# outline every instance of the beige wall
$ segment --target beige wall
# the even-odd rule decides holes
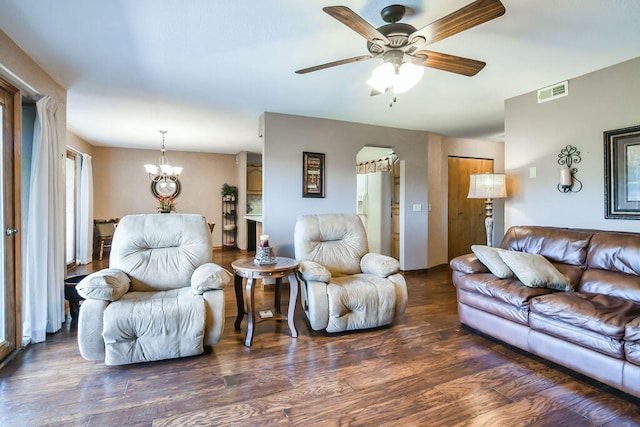
[[[0,76],[16,86],[23,91],[23,95],[27,96],[42,95],[49,95],[63,106],[58,112],[62,112],[59,125],[63,128],[63,135],[66,130],[66,90],[56,82],[46,73],[22,50],[3,32],[0,30],[0,66]],[[35,89],[35,93],[21,83],[19,79]],[[17,76],[19,80],[15,79],[11,74]]]
[[[75,134],[71,132],[67,131],[66,136],[66,145],[82,153],[92,155],[93,150],[93,146],[86,141]]]
[[[505,101],[505,167],[515,193],[506,200],[505,211],[505,226],[528,224],[591,228],[613,230],[640,231],[640,221],[604,219],[604,156],[603,135],[604,131],[640,125],[640,85],[637,80],[640,75],[640,57],[611,67],[569,80],[569,96],[538,104],[535,91]],[[575,146],[581,152],[582,162],[575,165],[578,169],[577,177],[583,182],[583,190],[577,193],[562,194],[557,190],[558,178],[558,153],[568,144]],[[536,168],[536,178],[530,178],[530,168]]]
[[[427,205],[427,132],[399,129],[332,120],[272,113],[264,113],[263,191],[263,232],[269,235],[277,255],[294,256],[293,235],[296,218],[301,214],[343,212],[356,213],[356,155],[365,145],[392,147],[405,165],[402,178],[401,213],[401,263],[404,270],[422,269],[427,267],[427,242],[428,236],[427,211],[414,212],[409,208],[414,204]],[[325,198],[302,198],[302,156],[304,151],[325,153]]]
[[[263,186],[264,190],[263,213],[265,233],[269,234],[279,254],[293,257],[293,229],[297,215],[308,213],[355,212],[356,188],[355,162],[357,154],[363,146],[379,146],[392,147],[402,162],[401,207],[401,263],[404,270],[424,269],[447,263],[447,156],[493,158],[495,172],[504,171],[504,144],[451,138],[425,132],[390,128],[338,121],[270,113],[265,113],[264,124],[265,154],[263,160]],[[302,198],[302,151],[323,152],[326,156],[326,197],[322,199]],[[503,225],[502,202],[495,205],[496,233],[501,238]],[[423,211],[413,212],[413,204],[422,204]],[[427,211],[430,203],[433,210]]]
[[[94,146],[92,150],[94,182],[94,217],[99,218],[121,217],[128,214],[149,213],[156,213],[157,202],[151,192],[149,179],[142,166],[147,163],[157,164],[160,150],[148,150],[102,147]],[[210,221],[216,222],[213,237],[213,246],[221,246],[221,187],[225,182],[231,185],[237,185],[237,174],[235,160],[235,155],[169,151],[167,155],[172,165],[181,166],[185,169],[180,177],[182,192],[176,200],[178,213],[195,213],[203,215]]]

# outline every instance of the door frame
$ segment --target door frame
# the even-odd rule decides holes
[[[11,103],[8,109],[11,115],[7,123],[2,124],[4,129],[2,142],[4,187],[2,192],[4,224],[6,228],[21,229],[21,209],[20,190],[21,186],[20,173],[20,167],[21,149],[20,145],[21,115],[21,93],[17,88],[0,78],[0,90],[7,95],[6,100]],[[0,367],[10,359],[21,345],[22,328],[21,323],[21,309],[22,305],[21,292],[21,234],[6,235],[5,230],[0,230],[5,241],[4,277],[2,279],[5,283],[3,301],[4,307],[3,311],[5,318],[5,342],[0,343]]]

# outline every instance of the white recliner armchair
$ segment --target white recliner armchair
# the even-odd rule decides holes
[[[369,253],[366,232],[360,218],[354,214],[301,215],[296,222],[294,236],[295,255],[300,265],[301,292],[302,306],[313,330],[325,330],[330,333],[378,327],[392,323],[394,319],[404,313],[407,301],[407,291],[405,279],[399,272],[399,263],[396,259],[384,255]]]
[[[203,352],[204,347],[218,342],[224,328],[224,287],[233,277],[228,271],[211,262],[211,236],[205,217],[193,214],[151,214],[126,216],[121,219],[113,237],[108,268],[89,275],[76,286],[79,295],[85,299],[80,308],[78,323],[78,342],[81,355],[88,360],[103,360],[108,365],[118,365],[197,355]]]

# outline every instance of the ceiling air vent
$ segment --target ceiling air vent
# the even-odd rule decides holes
[[[539,89],[537,93],[538,103],[546,102],[555,99],[569,95],[568,94],[568,81],[564,81],[564,82],[540,89]]]

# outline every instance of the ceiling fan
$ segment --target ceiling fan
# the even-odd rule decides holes
[[[348,58],[298,70],[296,74],[304,74],[344,64],[376,58],[383,59],[384,63],[375,70],[367,83],[372,87],[372,96],[391,90],[394,94],[403,92],[414,86],[421,78],[425,67],[434,68],[467,76],[474,76],[485,66],[485,62],[422,49],[426,46],[501,16],[505,13],[505,8],[499,0],[477,0],[418,30],[411,25],[399,22],[405,14],[406,8],[401,5],[390,5],[381,10],[382,19],[389,24],[375,28],[352,10],[345,6],[324,7],[323,11],[344,24],[368,40],[367,47],[370,54]]]

